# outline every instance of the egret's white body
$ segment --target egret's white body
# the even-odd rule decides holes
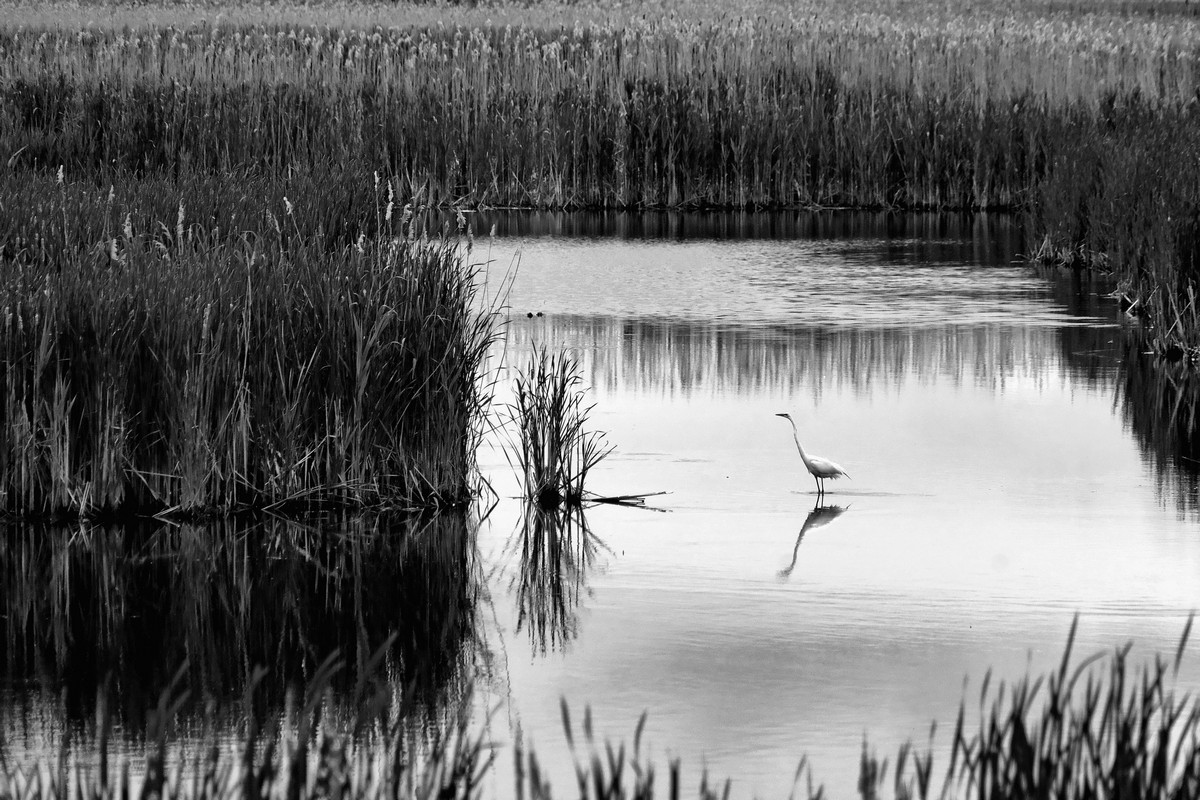
[[[775,414],[786,419],[792,424],[795,443],[804,464],[816,482],[819,496],[825,492],[823,483],[825,479],[836,479],[843,476],[850,477],[841,466],[823,457],[807,454],[800,442],[794,420],[786,413]]]

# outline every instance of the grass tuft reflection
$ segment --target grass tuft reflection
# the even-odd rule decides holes
[[[517,556],[519,569],[513,583],[518,608],[517,631],[527,630],[534,650],[543,654],[566,647],[578,633],[577,609],[587,589],[587,578],[599,552],[608,548],[588,527],[584,507],[577,505],[548,509],[526,502],[518,529],[510,540],[509,549]]]

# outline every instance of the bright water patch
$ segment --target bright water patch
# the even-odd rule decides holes
[[[935,719],[944,755],[966,677],[976,691],[987,669],[1009,681],[1057,663],[1074,613],[1081,615],[1080,646],[1087,653],[1135,640],[1141,653],[1172,652],[1189,612],[1199,604],[1200,538],[1163,489],[1156,471],[1128,429],[1120,397],[1124,337],[1115,309],[1088,287],[1020,265],[1015,233],[999,221],[975,222],[926,235],[887,224],[819,232],[787,230],[739,241],[693,229],[673,234],[497,237],[490,252],[498,269],[521,257],[512,288],[507,363],[521,364],[535,344],[572,349],[593,389],[595,426],[608,432],[618,452],[597,471],[591,489],[602,494],[667,491],[650,502],[667,513],[601,506],[586,512],[586,527],[598,542],[592,564],[576,575],[569,623],[552,642],[530,633],[527,604],[514,603],[519,504],[505,499],[480,531],[481,558],[493,567],[494,642],[503,642],[507,665],[498,686],[513,725],[534,742],[557,787],[573,781],[559,719],[559,696],[579,708],[590,703],[604,735],[628,739],[641,712],[650,715],[645,738],[660,756],[679,756],[691,781],[702,772],[733,779],[735,796],[786,796],[802,753],[838,797],[853,794],[864,732],[883,756],[907,738],[923,745]],[[844,466],[853,479],[830,482],[822,500],[804,469],[781,411],[795,416],[805,447]],[[501,496],[517,493],[502,456],[485,454]],[[1194,663],[1184,674],[1194,687],[1199,673]]]

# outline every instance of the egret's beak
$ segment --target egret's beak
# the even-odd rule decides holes
[[[785,413],[777,413],[774,415],[781,417],[787,418],[791,419],[790,418],[789,414]]]

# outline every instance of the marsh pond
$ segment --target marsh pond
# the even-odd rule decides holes
[[[495,406],[511,400],[512,374],[540,347],[569,350],[579,362],[594,425],[615,449],[588,479],[599,495],[653,494],[642,507],[600,505],[542,520],[527,514],[500,429],[486,437],[477,459],[495,497],[467,514],[341,521],[233,520],[214,525],[14,529],[1,541],[0,755],[10,764],[67,753],[78,764],[92,764],[98,686],[112,688],[115,750],[142,753],[143,716],[186,657],[197,678],[193,720],[175,733],[183,757],[213,727],[234,748],[247,710],[241,701],[253,663],[270,667],[259,714],[285,716],[292,701],[285,686],[336,647],[358,661],[395,632],[390,670],[418,675],[414,707],[424,727],[440,725],[469,692],[475,723],[503,746],[517,740],[535,747],[551,784],[569,791],[575,778],[560,705],[591,716],[597,739],[629,740],[644,712],[643,746],[657,762],[680,758],[687,780],[730,778],[733,797],[787,797],[801,755],[836,797],[854,794],[863,742],[887,755],[904,740],[946,748],[962,698],[977,696],[984,674],[1009,681],[1056,665],[1075,614],[1082,655],[1133,643],[1133,658],[1172,654],[1200,594],[1194,439],[1195,400],[1141,354],[1133,320],[1089,277],[1029,266],[1020,221],[1007,217],[832,213],[736,214],[473,214],[474,261],[485,263],[489,292],[507,292],[503,340],[496,344]],[[849,475],[818,495],[781,413],[791,414],[805,448],[841,464]],[[510,796],[513,763],[502,751],[488,780],[487,795]],[[328,715],[354,705],[352,681],[331,694]],[[1185,658],[1179,683],[1200,687],[1200,658]]]

